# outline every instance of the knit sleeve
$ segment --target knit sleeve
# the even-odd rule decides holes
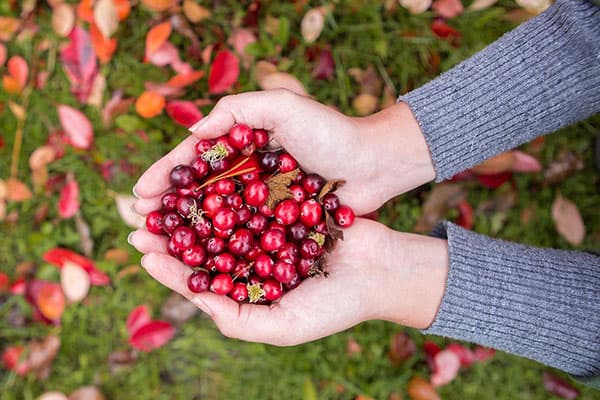
[[[550,133],[600,111],[600,7],[583,0],[559,0],[543,13],[523,24],[462,63],[421,87],[399,98],[409,105],[424,134],[432,156],[438,183],[494,155],[515,147],[540,135]]]
[[[461,228],[446,221],[435,228],[433,235],[448,238],[450,267],[444,296],[436,318],[432,324],[424,333],[440,335],[476,343],[516,354],[568,372],[576,376],[587,377],[600,376],[600,257],[581,252],[536,248],[490,238]]]

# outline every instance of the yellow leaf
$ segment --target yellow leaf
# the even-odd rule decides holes
[[[26,112],[24,108],[20,105],[17,104],[12,101],[9,100],[8,103],[9,108],[18,120],[24,120],[26,116]]]
[[[189,21],[193,23],[197,23],[209,18],[211,14],[210,10],[198,4],[193,0],[184,0],[183,6],[183,10],[184,14]]]

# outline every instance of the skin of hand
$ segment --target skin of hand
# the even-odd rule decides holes
[[[345,238],[327,258],[329,277],[309,279],[271,306],[247,304],[241,305],[228,297],[208,293],[194,294],[187,289],[187,279],[192,270],[160,249],[166,249],[166,239],[140,229],[129,236],[130,243],[145,255],[141,263],[155,279],[186,297],[211,316],[224,335],[241,339],[280,345],[292,345],[317,339],[343,330],[369,319],[383,319],[418,328],[428,327],[435,317],[444,292],[448,266],[446,240],[396,232],[377,222],[358,218],[353,226],[344,230]],[[304,169],[318,173],[327,179],[343,179],[347,182],[337,193],[342,203],[351,206],[359,216],[377,209],[387,200],[433,179],[435,175],[426,143],[416,121],[405,104],[399,103],[369,117],[359,118],[348,117],[327,106],[285,90],[261,91],[223,97],[209,115],[191,128],[193,134],[147,170],[133,189],[138,199],[134,207],[138,213],[145,214],[160,207],[160,197],[170,187],[168,174],[175,165],[190,163],[195,156],[194,143],[201,138],[213,138],[226,134],[234,124],[240,123],[269,131],[271,139],[295,157]]]

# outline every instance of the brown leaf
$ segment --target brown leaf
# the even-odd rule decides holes
[[[393,365],[397,366],[403,362],[411,358],[415,354],[416,350],[416,346],[414,342],[409,335],[403,332],[401,332],[392,336],[390,342],[390,349],[388,353],[388,357]]]
[[[458,203],[466,197],[465,191],[458,185],[450,183],[444,183],[435,186],[429,194],[425,202],[422,207],[422,213],[413,230],[419,233],[428,233],[446,214],[449,209],[456,207]]]
[[[61,343],[59,337],[53,334],[51,334],[42,341],[37,341],[31,342],[28,346],[26,362],[32,372],[43,378],[49,373],[48,369],[51,365],[58,352]]]
[[[441,400],[440,396],[437,393],[431,384],[421,377],[415,376],[409,381],[408,386],[408,393],[409,397],[413,400]]]
[[[42,167],[32,170],[31,176],[31,180],[35,191],[37,192],[42,190],[46,185],[49,179],[49,174],[47,166],[40,166]]]
[[[163,305],[161,309],[162,317],[176,325],[181,325],[190,319],[198,313],[199,309],[191,302],[177,293],[172,293]]]
[[[322,202],[323,197],[327,194],[335,191],[342,187],[345,183],[345,181],[343,180],[334,180],[327,181],[321,190],[316,198],[318,202]]]
[[[88,224],[80,213],[76,213],[75,218],[76,228],[79,236],[80,244],[81,249],[83,254],[88,257],[91,257],[93,250],[94,244],[93,239],[91,235],[91,230]]]
[[[25,201],[31,198],[32,194],[30,190],[23,182],[16,178],[11,177],[6,180],[7,196],[7,200],[11,201],[20,202]]]
[[[377,110],[378,103],[378,99],[374,96],[370,94],[362,93],[354,98],[352,102],[353,107],[357,114],[361,116],[366,116],[371,114]]]
[[[137,352],[133,349],[128,350],[111,352],[108,357],[108,362],[110,369],[113,374],[117,373],[134,365],[137,358]]]
[[[379,96],[383,87],[383,82],[379,75],[376,71],[373,65],[369,65],[366,69],[352,68],[348,70],[349,75],[353,77],[360,86],[360,93],[365,93],[370,94],[375,96]]]
[[[184,0],[183,6],[183,10],[184,14],[189,21],[193,23],[198,23],[202,21],[211,17],[211,11],[208,9],[200,5],[194,0]]]
[[[77,389],[70,394],[68,400],[104,400],[105,398],[98,388],[94,386],[85,386]]]
[[[293,198],[293,194],[289,188],[291,184],[297,177],[300,172],[298,168],[294,170],[284,173],[279,173],[267,179],[266,183],[269,188],[269,196],[266,202],[267,206],[272,209],[281,201],[285,199]]]
[[[552,185],[560,182],[579,171],[583,170],[585,165],[583,160],[577,157],[576,153],[570,152],[561,152],[556,159],[550,162],[550,163],[544,171],[544,183]]]
[[[126,264],[129,260],[129,252],[122,248],[113,248],[106,251],[104,255],[105,260],[113,262],[117,264]]]
[[[552,216],[558,233],[562,236],[571,244],[576,246],[582,244],[585,237],[585,226],[581,215],[576,205],[558,193],[552,205]]]
[[[333,240],[332,247],[327,251],[333,250],[334,245],[337,240],[344,240],[343,231],[338,228],[333,217],[332,217],[328,211],[325,211],[325,220],[327,228],[329,234]]]
[[[52,14],[52,28],[56,34],[62,37],[67,37],[73,29],[75,22],[75,12],[72,6],[66,3],[61,3],[55,7]]]

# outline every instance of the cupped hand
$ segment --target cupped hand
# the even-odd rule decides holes
[[[193,145],[199,138],[213,138],[226,134],[235,123],[245,124],[256,129],[266,129],[270,134],[273,143],[281,146],[298,160],[303,169],[317,173],[327,179],[343,179],[347,184],[336,192],[343,203],[351,206],[359,216],[374,210],[392,197],[433,179],[434,173],[427,147],[417,123],[406,105],[401,103],[366,118],[352,118],[311,99],[282,89],[259,92],[249,92],[222,98],[207,117],[191,128],[193,134],[147,170],[139,180],[134,191],[139,198],[135,209],[143,215],[159,206],[160,195],[169,188],[168,173],[175,165],[190,163],[195,155]]]

